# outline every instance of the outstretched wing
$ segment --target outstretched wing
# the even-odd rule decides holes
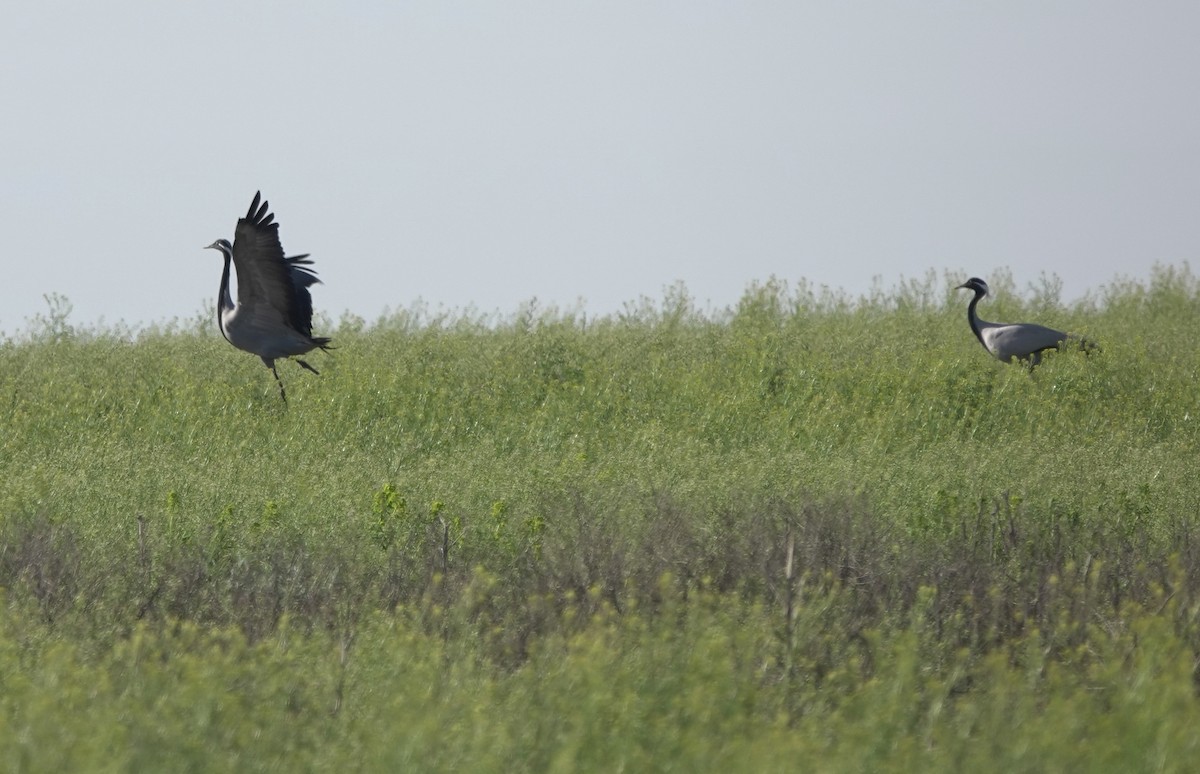
[[[293,272],[284,256],[278,234],[279,224],[274,222],[274,215],[269,212],[268,202],[261,200],[261,192],[257,192],[246,216],[238,221],[232,251],[232,256],[238,278],[238,305],[257,319],[295,326],[298,308],[306,305],[308,318],[311,319],[311,300],[305,286],[301,288],[304,292],[304,303],[298,303],[293,282]]]
[[[320,282],[313,269],[308,268],[312,263],[308,254],[284,258],[288,268],[293,290],[291,314],[291,323],[294,328],[305,335],[311,337],[312,301],[309,286]]]

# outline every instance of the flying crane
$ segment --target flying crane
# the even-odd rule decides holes
[[[285,404],[286,392],[275,366],[275,359],[291,357],[302,367],[316,374],[317,370],[299,356],[316,349],[330,350],[331,338],[311,335],[312,303],[309,287],[319,282],[308,254],[285,257],[279,238],[279,226],[260,192],[256,192],[246,216],[238,220],[233,243],[220,238],[206,248],[219,250],[225,258],[217,302],[217,315],[220,331],[229,343],[242,350],[259,356],[274,375]],[[231,260],[237,272],[238,297],[236,303],[232,299],[229,286]]]

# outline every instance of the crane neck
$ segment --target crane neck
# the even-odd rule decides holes
[[[986,350],[987,346],[983,339],[982,332],[983,324],[987,321],[983,321],[978,317],[976,308],[978,303],[985,294],[976,289],[974,298],[969,303],[967,313],[968,321],[973,332]]]
[[[229,288],[230,280],[230,274],[231,254],[222,248],[224,262],[217,302],[217,317],[218,327],[224,337],[228,340],[228,335],[225,330],[224,321],[225,313],[233,310],[234,306]]]

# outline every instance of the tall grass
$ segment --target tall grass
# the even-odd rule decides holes
[[[0,347],[0,589],[0,757],[10,770],[335,768],[449,770],[680,770],[1058,768],[1186,770],[1196,751],[1200,555],[1197,544],[1197,282],[1186,267],[1159,269],[1148,282],[1119,281],[1074,306],[1063,306],[1052,278],[1020,294],[1009,276],[988,277],[998,297],[981,311],[992,320],[1035,320],[1097,339],[1099,354],[1054,353],[1032,374],[994,362],[970,335],[956,283],[932,275],[859,298],[773,281],[749,288],[733,310],[700,310],[681,287],[602,319],[529,305],[510,318],[404,310],[376,320],[325,321],[339,348],[313,376],[283,363],[291,404],[283,406],[267,371],[214,336],[207,318],[145,331],[75,329],[65,300]]]

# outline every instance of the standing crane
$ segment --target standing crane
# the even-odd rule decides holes
[[[1025,364],[1031,369],[1039,364],[1044,351],[1057,348],[1066,343],[1073,343],[1086,352],[1097,347],[1094,343],[1078,336],[1033,323],[1020,323],[1008,324],[989,322],[979,318],[976,309],[977,303],[989,293],[987,282],[974,276],[955,289],[970,289],[976,294],[969,303],[967,316],[971,328],[985,350],[1002,362],[1009,363],[1015,358]]]
[[[285,257],[278,235],[279,225],[257,191],[246,216],[238,221],[233,244],[225,239],[218,239],[206,248],[219,250],[225,258],[217,302],[217,315],[220,331],[229,343],[242,350],[259,356],[274,375],[285,404],[286,393],[275,367],[275,358],[294,357],[299,365],[315,374],[320,372],[298,356],[317,348],[328,352],[331,339],[327,337],[314,337],[311,330],[312,302],[309,287],[320,281],[312,269],[308,254]],[[237,271],[238,299],[234,304],[229,288],[231,259]]]

